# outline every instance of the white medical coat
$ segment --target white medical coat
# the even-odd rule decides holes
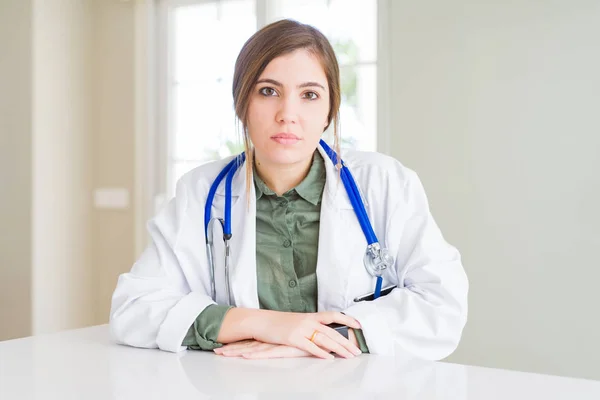
[[[458,345],[467,317],[468,281],[462,266],[459,252],[445,241],[430,212],[424,189],[416,174],[393,158],[377,153],[348,151],[343,157],[359,187],[373,228],[380,242],[395,257],[395,265],[383,274],[384,285],[399,285],[389,294],[373,301],[354,303],[354,298],[373,291],[375,280],[365,269],[363,262],[367,242],[335,166],[319,146],[326,165],[326,182],[321,205],[317,273],[319,311],[342,311],[360,322],[370,353],[436,360],[448,356]],[[175,352],[185,349],[181,344],[189,328],[200,313],[213,302],[210,296],[210,276],[205,244],[204,209],[209,189],[215,178],[229,160],[221,160],[198,167],[183,176],[177,184],[176,195],[160,213],[148,223],[151,243],[129,272],[120,276],[113,296],[110,318],[111,333],[117,342],[137,347],[154,348]],[[246,193],[246,171],[242,165],[233,177],[232,194],[231,285],[236,307],[259,308],[257,290],[255,189],[251,181],[249,199]],[[215,228],[215,251],[217,302],[226,304],[223,241],[217,224]],[[212,217],[224,215],[224,180],[217,190],[212,209]]]

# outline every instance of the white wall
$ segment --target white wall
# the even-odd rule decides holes
[[[91,199],[90,94],[91,8],[88,1],[72,0],[33,0],[33,231],[33,333],[37,334],[75,328],[92,324],[94,315],[92,285],[91,234]]]
[[[92,324],[95,311],[92,289],[91,236],[91,206],[90,91],[90,10],[88,2],[76,0],[2,0],[0,4],[0,126],[0,186],[2,191],[0,197],[0,340],[85,326]]]
[[[0,1],[0,207],[0,340],[24,336],[31,332],[31,243],[32,239],[31,224],[31,145],[32,141],[31,122],[32,109],[31,84],[31,7],[30,1]]]
[[[134,45],[135,37],[135,7],[144,1],[126,2],[95,0],[92,8],[93,22],[92,46],[93,52],[92,112],[93,126],[92,130],[93,164],[91,177],[94,187],[114,187],[127,189],[131,194],[130,199],[134,200],[135,144],[135,63],[136,49]],[[92,209],[93,254],[95,317],[96,323],[108,323],[111,299],[119,274],[130,270],[135,260],[135,235],[134,230],[135,216],[134,207],[120,210]]]
[[[92,207],[93,189],[99,187],[125,187],[134,196],[136,110],[135,105],[135,7],[152,0],[129,2],[98,0],[1,0],[0,6],[0,159],[0,340],[107,322],[111,296],[119,274],[130,269],[135,257],[134,208],[122,210],[97,210]]]
[[[469,320],[462,343],[451,361],[497,367],[600,379],[600,289],[600,263],[597,250],[600,245],[600,3],[596,0],[546,1],[413,1],[391,1],[392,41],[392,153],[419,173],[428,192],[433,211],[448,240],[460,248],[471,284]]]

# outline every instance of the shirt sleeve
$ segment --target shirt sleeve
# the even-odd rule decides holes
[[[231,306],[219,305],[214,304],[205,308],[198,316],[194,322],[190,327],[183,341],[182,345],[194,350],[212,350],[223,346],[223,344],[217,342],[217,338],[226,313],[232,308]]]

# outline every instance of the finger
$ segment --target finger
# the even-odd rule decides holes
[[[319,322],[323,324],[339,323],[340,324],[357,329],[361,329],[360,323],[355,319],[347,315],[343,314],[339,312],[320,312],[322,313],[317,313]]]
[[[231,346],[225,346],[215,351],[216,354],[228,356],[237,356],[241,355],[244,351],[249,351],[254,348],[264,345],[264,343],[258,342],[254,342],[250,343],[246,343],[245,345]]]
[[[319,332],[312,341],[320,347],[335,353],[344,358],[354,358],[353,351],[348,350],[345,346],[332,339],[324,333]],[[342,337],[342,339],[346,339]]]
[[[243,357],[247,359],[260,359],[281,358],[304,357],[308,357],[312,355],[307,352],[297,348],[290,346],[276,345],[269,349],[261,351],[257,351],[252,353],[244,354]]]
[[[234,349],[223,347],[219,348],[213,349],[214,354],[223,355],[225,351],[226,352],[231,351],[236,349]]]
[[[348,339],[354,346],[358,348],[358,342],[355,333],[354,329],[348,329]]]
[[[261,345],[235,349],[231,350],[226,350],[222,352],[222,355],[226,357],[240,357],[244,354],[253,352],[257,350],[266,349],[267,349],[274,345],[268,344],[261,344]]]
[[[279,346],[280,345],[268,343],[261,343],[261,344],[247,348],[236,351],[236,353],[239,353],[239,356],[243,356],[247,354],[251,354],[257,352],[261,352],[266,351]]]
[[[336,343],[341,346],[347,351],[355,355],[361,354],[361,350],[350,340],[346,338],[334,329],[323,325],[321,329],[320,327],[321,336],[325,336]],[[349,337],[351,332],[353,334],[352,329],[348,329]],[[335,351],[338,354],[340,352]]]
[[[262,342],[257,341],[253,340],[245,340],[243,341],[231,343],[225,345],[220,348],[222,350],[233,350],[242,348],[246,348],[258,345],[262,343]]]
[[[313,342],[308,339],[302,341],[298,346],[294,346],[313,355],[319,358],[326,359],[332,359],[335,357],[325,350],[321,348]]]

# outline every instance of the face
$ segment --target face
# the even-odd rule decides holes
[[[318,58],[305,50],[301,49],[274,59],[269,63],[259,78],[250,97],[248,112],[248,132],[255,149],[256,159],[262,164],[277,165],[301,163],[311,157],[328,122],[329,104],[329,88],[325,73]]]

